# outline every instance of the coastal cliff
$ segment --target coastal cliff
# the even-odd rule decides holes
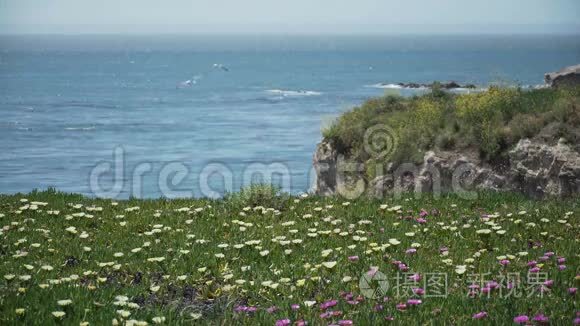
[[[573,85],[567,88],[556,82],[559,87],[537,90],[492,89],[478,94],[455,95],[436,90],[432,94],[411,98],[404,98],[389,96],[369,101],[342,116],[325,133],[314,154],[313,163],[317,178],[314,193],[321,195],[340,195],[346,197],[365,195],[377,197],[391,196],[406,192],[439,194],[453,192],[469,196],[472,191],[486,190],[518,192],[532,198],[567,197],[580,194],[580,87]],[[382,133],[378,136],[371,134],[378,127]]]

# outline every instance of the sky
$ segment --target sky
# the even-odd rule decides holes
[[[580,33],[580,0],[259,0],[54,0],[0,0],[0,34],[45,34],[82,34],[86,33],[105,34],[148,34],[152,33],[221,34],[257,33],[318,34],[393,34],[416,33],[420,34],[439,33],[467,34],[508,33]]]

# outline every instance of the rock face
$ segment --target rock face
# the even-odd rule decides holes
[[[580,64],[576,65],[570,66],[563,69],[559,71],[545,74],[545,82],[552,87],[566,87],[571,86],[580,85]]]
[[[471,198],[476,190],[511,191],[519,192],[534,198],[555,197],[566,197],[580,193],[580,154],[573,148],[565,144],[563,140],[554,145],[545,144],[538,141],[522,139],[509,154],[508,162],[492,166],[479,160],[475,154],[451,152],[426,152],[422,164],[402,164],[397,166],[386,162],[384,172],[381,176],[369,181],[364,180],[364,164],[350,162],[337,152],[332,143],[325,141],[320,143],[314,156],[314,164],[317,174],[316,193],[320,195],[330,195],[337,194],[349,198],[365,194],[377,197],[396,196],[406,192],[442,194],[441,193],[453,192],[465,198]]]
[[[557,145],[553,146],[535,143],[526,139],[519,142],[515,148],[509,154],[511,163],[510,175],[513,180],[513,185],[517,187],[516,190],[535,198],[541,198],[547,195],[561,197],[565,197],[580,192],[580,155],[561,140]]]

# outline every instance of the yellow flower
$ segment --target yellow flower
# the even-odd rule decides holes
[[[17,315],[21,316],[25,314],[25,309],[23,308],[19,308],[15,309],[16,316]]]

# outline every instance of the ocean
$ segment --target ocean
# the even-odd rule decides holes
[[[456,81],[460,83],[472,83],[484,88],[492,84],[531,87],[543,84],[543,74],[580,62],[580,36],[334,36],[55,36],[42,36],[0,36],[0,193],[26,192],[53,187],[61,191],[116,198],[141,197],[149,198],[219,196],[253,182],[271,181],[294,193],[307,192],[313,182],[312,157],[323,128],[339,115],[369,98],[389,92],[407,96],[418,92],[383,85],[404,82]]]

